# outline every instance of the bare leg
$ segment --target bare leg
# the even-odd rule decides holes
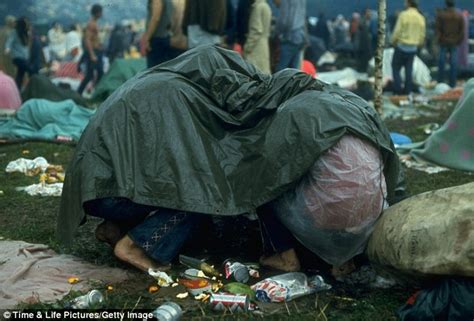
[[[275,269],[287,272],[294,272],[300,270],[300,263],[298,258],[294,249],[290,249],[281,253],[278,253],[272,256],[262,256],[260,259],[260,264]]]
[[[148,271],[149,268],[157,269],[163,271],[169,269],[171,265],[160,265],[155,262],[147,256],[144,250],[135,244],[131,238],[127,234],[121,239],[119,240],[115,246],[114,251],[115,256],[119,259],[134,266],[139,269],[143,271]]]
[[[337,267],[335,266],[333,266],[332,270],[332,274],[335,278],[342,277],[346,276],[353,272],[356,268],[354,261],[351,259],[342,265]]]

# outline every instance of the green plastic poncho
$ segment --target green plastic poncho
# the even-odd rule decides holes
[[[237,53],[212,46],[203,46],[189,51],[175,59],[143,72],[125,83],[106,100],[91,120],[82,137],[67,171],[58,221],[59,239],[68,244],[84,217],[82,202],[103,197],[126,197],[137,203],[216,215],[236,215],[254,211],[257,207],[274,199],[296,184],[320,156],[348,132],[352,133],[371,142],[380,149],[385,165],[384,170],[390,199],[397,184],[399,165],[388,131],[375,111],[364,100],[349,92],[323,83],[299,71],[287,69],[271,76],[260,73],[255,67],[245,62]]]

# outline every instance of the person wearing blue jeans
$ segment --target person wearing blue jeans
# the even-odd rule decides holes
[[[86,63],[86,74],[78,89],[78,93],[82,94],[89,82],[94,79],[95,72],[97,75],[96,82],[99,81],[103,74],[103,47],[100,39],[98,22],[102,15],[102,6],[98,4],[94,4],[91,9],[91,17],[86,27],[85,32],[83,46],[84,44],[84,56],[80,59]]]
[[[412,84],[413,62],[417,51],[406,51],[398,47],[395,50],[392,60],[393,80],[394,89],[394,93],[398,95],[405,94],[410,94],[412,91]],[[401,79],[400,72],[402,67],[406,68],[405,69],[405,83],[404,90],[402,90],[401,85]]]
[[[265,204],[257,209],[263,246],[263,254],[260,259],[260,264],[280,271],[291,272],[298,271],[300,268],[300,262],[294,249],[296,241],[291,233],[280,221],[273,212],[272,205],[270,204]]]
[[[275,4],[279,7],[279,15],[276,28],[278,36],[280,40],[280,54],[278,63],[275,71],[279,71],[288,68],[300,69],[303,51],[306,41],[306,28],[305,24],[306,18],[306,0],[273,0]]]
[[[445,72],[446,56],[449,55],[449,68],[450,66],[449,75],[449,84],[452,88],[456,86],[457,72],[457,48],[455,47],[441,46],[440,49],[439,55],[438,74],[437,81],[440,83],[444,82]]]
[[[103,51],[99,50],[94,50],[95,57],[95,61],[91,59],[90,55],[86,52],[84,56],[83,60],[86,66],[86,71],[85,76],[80,85],[78,89],[78,94],[82,94],[86,87],[89,83],[91,81],[95,78],[97,83],[101,79],[104,73],[103,69]]]
[[[391,42],[395,49],[392,61],[392,63],[394,90],[395,94],[410,94],[412,91],[412,80],[413,62],[418,48],[422,47],[425,41],[426,29],[426,23],[425,19],[420,13],[418,6],[418,0],[405,0],[406,9],[399,14],[391,39]],[[402,91],[400,73],[401,67],[405,67],[405,86],[404,91]]]
[[[451,87],[455,87],[457,74],[457,48],[462,42],[464,38],[464,19],[460,13],[456,9],[454,0],[445,0],[446,7],[438,12],[435,25],[436,37],[440,46],[438,73],[438,82],[444,82],[446,55],[449,54],[449,63],[450,67],[449,80],[449,84]]]
[[[303,45],[299,45],[288,42],[280,42],[280,54],[278,63],[276,69],[277,72],[286,68],[290,68],[299,69],[301,64],[301,52],[303,48]]]
[[[172,260],[178,255],[181,248],[198,227],[204,218],[204,214],[193,213],[134,203],[126,198],[110,197],[85,202],[83,206],[86,214],[106,220],[96,229],[96,237],[100,240],[108,242],[114,247],[114,253],[117,258],[146,272],[150,268],[163,270],[169,267]]]

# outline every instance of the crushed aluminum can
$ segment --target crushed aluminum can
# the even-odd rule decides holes
[[[177,303],[172,302],[168,302],[163,304],[156,309],[152,312],[153,316],[159,321],[178,321],[181,317],[183,314],[183,312],[181,308]]]
[[[239,262],[234,262],[229,259],[225,261],[224,266],[225,273],[226,279],[228,279],[232,276],[235,281],[238,282],[243,283],[247,283],[250,277],[249,271],[248,267],[243,264]]]
[[[104,299],[104,298],[100,291],[96,290],[91,290],[90,292],[85,295],[81,296],[78,297],[72,300],[71,304],[71,308],[76,309],[87,309],[98,305],[102,303]]]
[[[225,294],[219,293],[221,294],[211,294],[209,301],[211,305],[213,310],[217,311],[221,311],[228,310],[232,312],[245,312],[249,311],[250,302],[248,295],[243,295]]]

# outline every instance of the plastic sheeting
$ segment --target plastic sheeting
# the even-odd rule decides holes
[[[357,81],[367,81],[368,77],[366,73],[360,73],[353,69],[348,67],[341,70],[326,72],[321,72],[317,74],[317,79],[331,84],[335,84],[342,88],[349,89],[357,87]]]
[[[432,80],[430,71],[426,64],[416,55],[413,64],[413,75],[412,73],[413,82],[421,86],[428,86]],[[384,78],[393,79],[392,61],[394,53],[394,48],[384,49],[383,64],[383,72]],[[375,63],[373,57],[369,62],[369,66],[374,69]],[[401,70],[401,77],[403,81],[405,78],[405,72],[403,67]]]
[[[356,255],[362,253],[375,224],[383,209],[386,187],[381,156],[380,152],[371,144],[354,136],[346,135],[340,141],[317,160],[308,173],[295,188],[287,192],[274,203],[274,207],[278,216],[300,242],[309,249],[327,262],[337,266],[341,265]]]

